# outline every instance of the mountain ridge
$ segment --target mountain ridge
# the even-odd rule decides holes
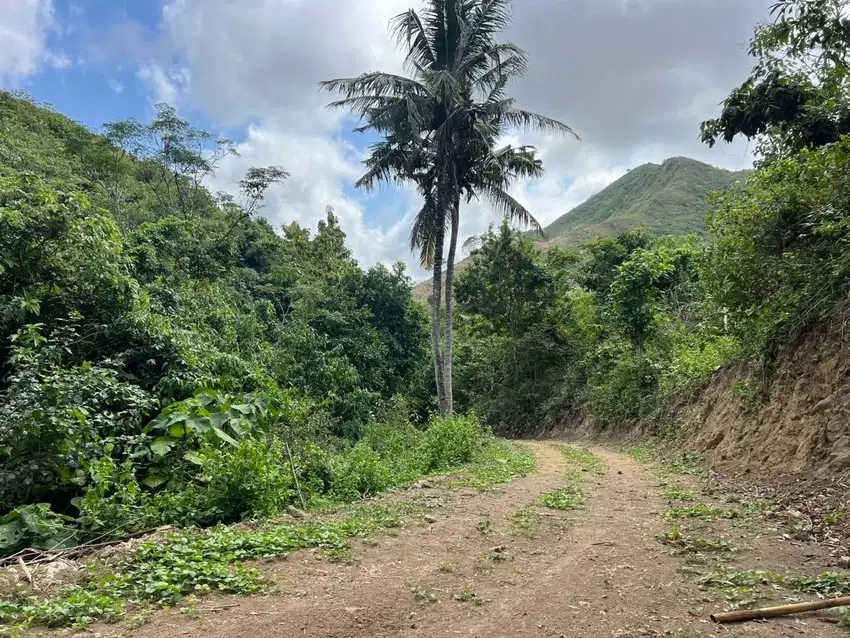
[[[727,190],[736,182],[745,180],[749,171],[730,171],[690,158],[678,156],[667,159],[659,164],[646,163],[632,169],[609,185],[545,227],[546,237],[537,244],[543,250],[553,246],[574,248],[603,237],[640,229],[651,235],[681,235],[693,233],[704,236],[707,232],[705,218],[709,210],[708,196],[710,192]],[[432,286],[429,278],[415,286],[414,293],[419,299],[428,300]],[[456,273],[463,270],[465,259],[456,264]]]

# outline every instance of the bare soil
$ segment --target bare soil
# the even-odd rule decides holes
[[[196,602],[192,614],[174,610],[159,612],[147,623],[135,628],[128,623],[90,628],[88,635],[154,638],[189,636],[206,638],[315,637],[536,637],[773,636],[848,636],[847,632],[814,616],[724,627],[711,624],[707,614],[724,609],[723,593],[700,588],[679,571],[683,562],[655,537],[671,526],[660,519],[666,507],[658,474],[627,456],[602,449],[592,450],[606,462],[603,475],[569,470],[557,442],[528,443],[538,459],[539,470],[490,492],[442,487],[409,491],[441,505],[430,520],[412,520],[394,535],[381,535],[354,542],[349,557],[334,561],[308,550],[260,566],[276,584],[267,594],[250,597],[206,597]],[[750,521],[746,527],[719,530],[747,548],[741,568],[754,566],[813,574],[828,566],[830,557],[816,546],[782,541],[782,531]],[[539,507],[539,496],[580,479],[588,500],[579,509],[566,512]]]

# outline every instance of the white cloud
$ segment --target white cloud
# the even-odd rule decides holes
[[[54,11],[52,0],[4,0],[0,5],[0,85],[5,81],[13,82],[36,73],[45,65],[61,69],[70,66],[71,60],[62,53],[50,51],[47,46],[48,34],[54,26]]]
[[[145,84],[151,94],[152,100],[156,103],[164,102],[173,105],[179,104],[190,88],[191,79],[189,68],[173,66],[166,70],[156,62],[152,61],[141,65],[137,74],[138,78]]]
[[[292,179],[273,193],[264,212],[275,224],[292,220],[313,227],[328,205],[335,207],[356,257],[364,264],[399,259],[416,264],[407,247],[408,224],[418,204],[415,194],[403,190],[391,196],[395,222],[379,224],[367,212],[374,201],[351,195],[351,186],[362,171],[362,153],[343,136],[351,124],[340,114],[323,108],[332,96],[318,92],[318,81],[377,69],[398,71],[402,61],[387,32],[388,19],[418,2],[414,0],[240,0],[170,0],[164,4],[157,34],[147,34],[132,24],[117,25],[109,47],[119,41],[140,66],[138,74],[156,101],[167,101],[202,112],[207,121],[231,131],[246,127],[240,158],[230,158],[216,180],[216,188],[231,190],[249,166],[279,164],[292,173]],[[548,171],[542,179],[515,185],[513,193],[546,225],[639,164],[682,154],[730,168],[741,168],[752,161],[742,146],[710,150],[698,142],[698,122],[717,113],[719,102],[751,67],[742,45],[771,0],[590,0],[542,2],[515,0],[516,21],[507,36],[531,52],[531,74],[511,89],[520,105],[567,121],[583,136],[584,142],[533,135],[512,136],[511,143],[535,143]],[[464,209],[462,238],[483,232],[496,218],[484,203],[473,202]]]

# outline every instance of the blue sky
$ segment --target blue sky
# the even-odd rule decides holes
[[[350,133],[353,123],[323,107],[331,97],[317,92],[317,81],[372,70],[400,71],[400,55],[387,35],[387,19],[420,0],[9,0],[0,3],[0,88],[18,88],[95,129],[104,122],[129,117],[148,119],[156,102],[168,101],[196,125],[237,141],[242,156],[225,161],[210,188],[230,191],[249,166],[280,164],[293,176],[270,195],[264,214],[276,225],[294,220],[313,228],[328,204],[335,208],[356,257],[364,264],[405,260],[417,277],[423,274],[405,246],[409,223],[419,204],[415,193],[390,186],[370,195],[353,190],[370,137]],[[569,122],[583,138],[582,143],[530,134],[511,136],[509,142],[536,144],[548,173],[537,182],[516,184],[512,192],[544,223],[551,222],[638,164],[683,154],[736,170],[753,162],[744,146],[708,150],[697,141],[698,122],[716,114],[720,100],[745,77],[751,65],[744,47],[754,24],[764,17],[769,0],[515,0],[515,22],[507,36],[529,50],[532,72],[512,89],[522,106]],[[483,204],[474,202],[464,209],[462,237],[482,232],[498,218]]]

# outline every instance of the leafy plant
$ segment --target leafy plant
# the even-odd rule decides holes
[[[569,486],[550,493],[543,494],[540,499],[541,504],[548,508],[562,510],[572,510],[578,507],[584,502],[585,496],[580,488],[573,486]]]
[[[43,503],[18,507],[0,518],[0,555],[13,553],[25,547],[36,547],[48,549],[59,549],[74,546],[79,540],[79,532],[70,525],[71,517],[60,515],[50,510],[49,504]]]

